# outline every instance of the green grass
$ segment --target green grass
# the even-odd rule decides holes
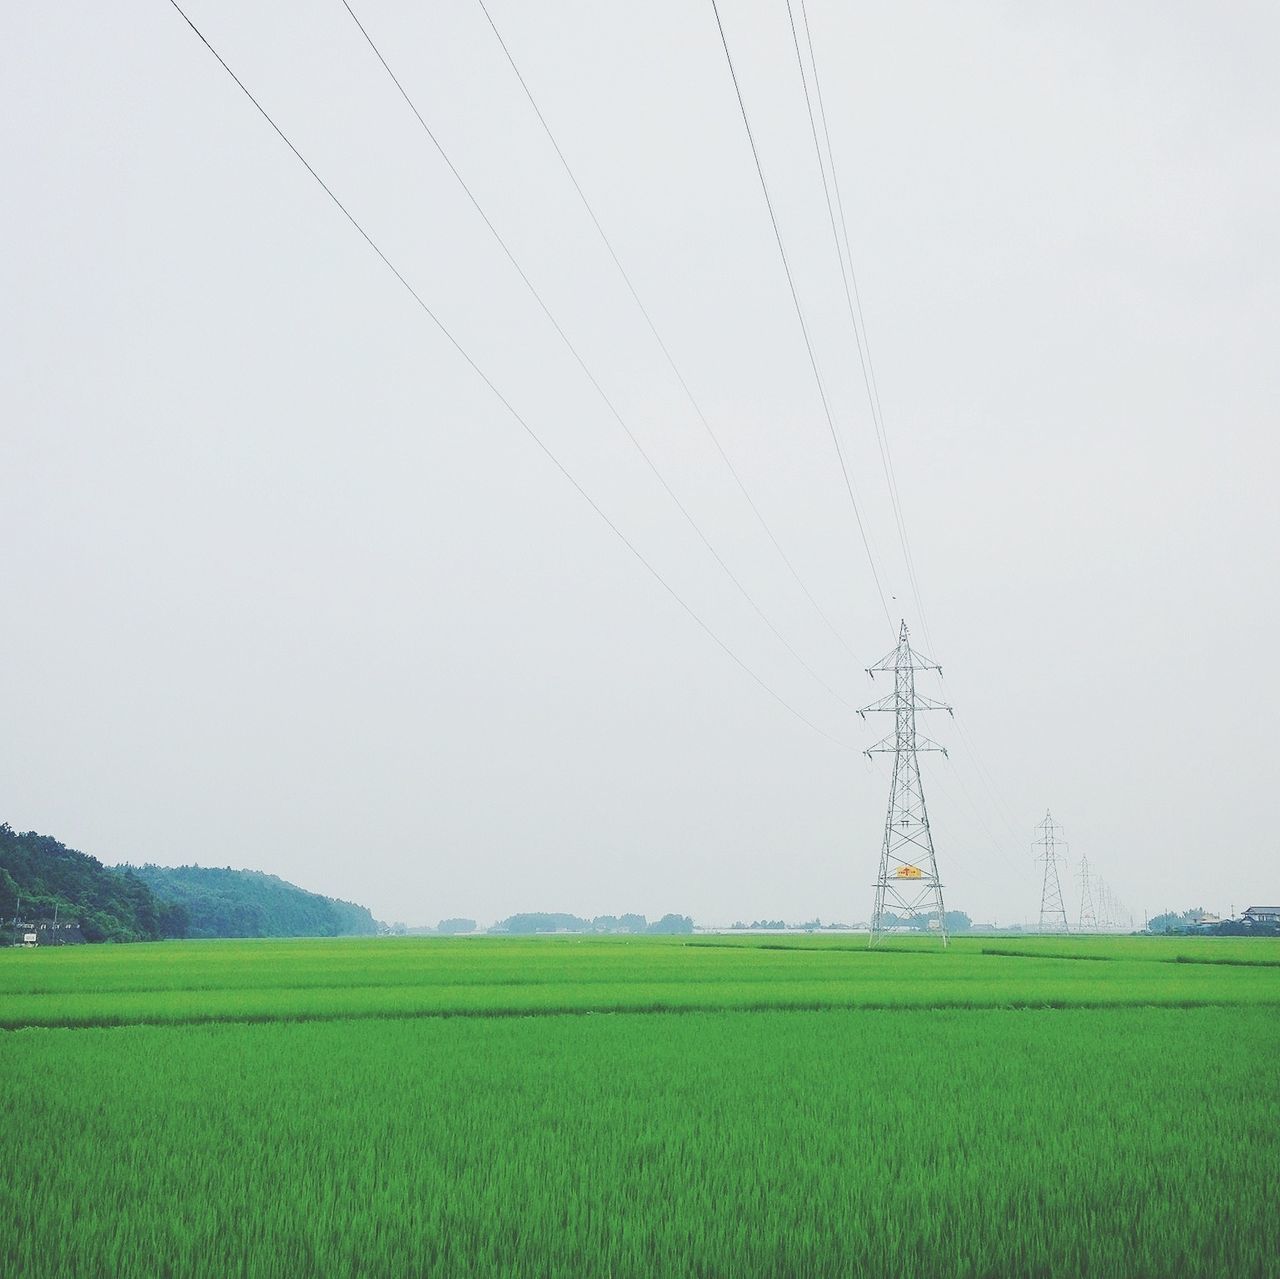
[[[983,954],[992,939],[964,939],[947,954],[903,949],[868,953],[857,939],[763,939],[365,941],[202,943],[0,953],[0,1022],[17,1029],[0,1035],[0,1107],[9,1141],[0,1183],[0,1274],[39,1276],[758,1275],[1274,1276],[1280,1249],[1274,1190],[1280,1147],[1280,943],[1173,939],[1023,939],[1016,955]]]

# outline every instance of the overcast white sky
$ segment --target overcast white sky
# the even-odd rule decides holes
[[[519,909],[866,919],[889,777],[857,752],[891,727],[854,717],[765,629],[678,514],[540,314],[338,1],[306,4],[189,1],[192,18],[485,371],[668,581],[749,666],[847,750],[809,730],[759,690],[641,568],[414,304],[167,3],[7,5],[0,11],[3,278],[0,547],[0,817],[111,861],[248,865],[414,924],[461,913],[487,921]],[[947,904],[1002,923],[1035,916],[1040,890],[1029,841],[1046,807],[1134,912],[1277,899],[1277,468],[1280,13],[1272,4],[871,4],[809,3],[884,411],[941,682],[921,682],[958,711],[921,727],[954,749],[923,762]],[[760,606],[824,681],[855,706],[887,690],[861,672],[891,646],[811,377],[709,3],[490,5],[495,19],[685,376],[778,538],[857,658],[851,658],[804,600],[716,456],[585,217],[475,0],[351,3],[631,428]],[[886,585],[923,649],[853,351],[783,0],[722,0],[722,15]]]

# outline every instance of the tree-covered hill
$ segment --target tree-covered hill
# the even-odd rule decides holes
[[[128,868],[162,904],[184,910],[187,919],[183,935],[192,938],[374,935],[378,927],[368,908],[308,892],[275,876],[256,871],[193,866],[167,867],[149,865]]]
[[[12,920],[34,925],[57,916],[64,922],[79,921],[84,939],[91,942],[156,940],[167,937],[209,938],[373,935],[378,926],[367,908],[309,892],[263,872],[189,866],[170,868],[152,865],[110,867],[39,832],[18,832],[0,823],[0,941],[8,942]]]
[[[82,935],[89,941],[130,941],[159,939],[182,925],[181,913],[164,906],[138,877],[125,868],[106,867],[95,858],[67,847],[52,837],[32,832],[16,832],[7,824],[0,824],[0,917],[6,924],[20,914],[24,921],[48,920],[56,913],[64,920],[80,920]]]

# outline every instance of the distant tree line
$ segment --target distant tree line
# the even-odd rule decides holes
[[[693,932],[692,917],[673,914],[664,915],[661,919],[649,923],[644,915],[632,914],[598,916],[590,919],[565,913],[543,912],[529,912],[513,915],[501,921],[488,930],[491,934],[530,935],[561,933],[609,935],[668,935],[689,934]]]
[[[812,931],[827,930],[850,930],[850,925],[839,923],[823,924],[818,918],[806,922],[790,924],[781,919],[769,920],[754,920],[749,925],[738,920],[730,927],[734,930]],[[928,917],[902,918],[891,912],[885,912],[885,927],[899,927],[923,931],[928,929]],[[971,931],[973,920],[963,911],[947,911],[944,916],[948,933],[959,933]]]
[[[477,921],[469,918],[457,917],[440,920],[436,930],[440,935],[455,935],[473,932],[477,930]]]
[[[409,926],[402,922],[396,922],[383,926],[382,931],[392,936],[452,936],[477,932],[478,925],[476,920],[462,917],[455,917],[441,920],[435,925]]]
[[[730,926],[732,930],[786,930],[791,931],[850,930],[851,926],[843,923],[833,922],[824,924],[819,918],[813,920],[791,924],[781,919],[771,920],[754,920],[749,924],[739,920]]]

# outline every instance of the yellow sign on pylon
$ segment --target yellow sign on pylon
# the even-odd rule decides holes
[[[921,869],[912,865],[903,865],[893,872],[894,876],[898,878],[911,879],[917,879],[922,877],[923,873]]]

